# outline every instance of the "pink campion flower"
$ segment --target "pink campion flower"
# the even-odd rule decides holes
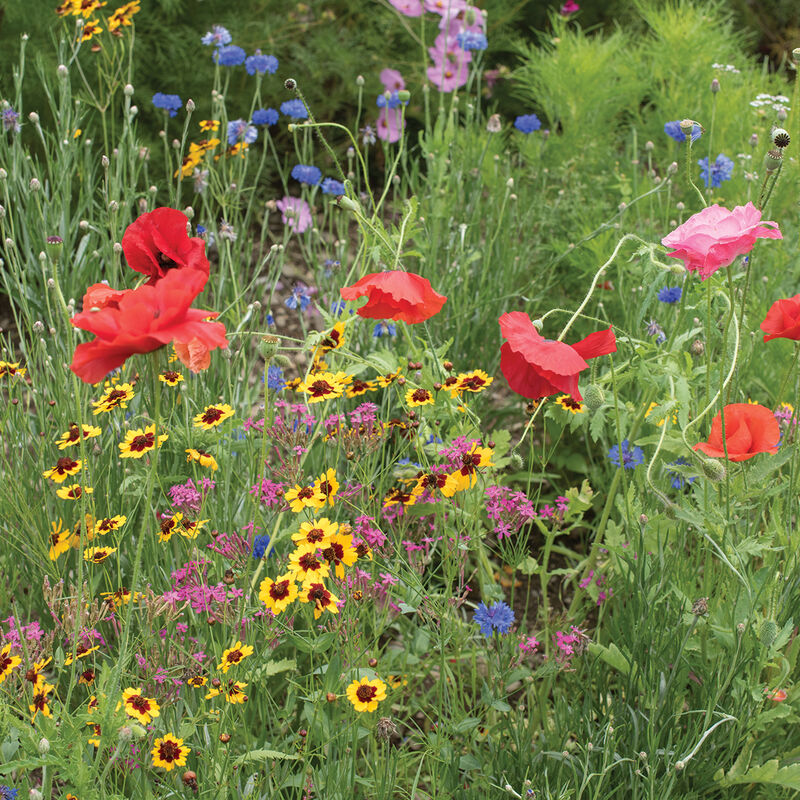
[[[730,265],[736,257],[751,252],[757,238],[783,239],[776,222],[761,220],[761,212],[750,201],[746,206],[737,206],[731,211],[716,204],[703,209],[662,239],[662,244],[672,249],[670,257],[683,259],[687,270],[698,272],[703,281],[719,269]]]
[[[390,4],[398,11],[402,14],[409,17],[418,17],[422,15],[424,10],[422,0],[389,0]]]
[[[401,137],[401,132],[400,125],[402,120],[404,126],[406,124],[402,118],[402,111],[400,107],[392,109],[385,107],[380,110],[376,125],[377,136],[382,140],[391,143],[397,142]]]
[[[303,233],[312,225],[312,218],[309,205],[306,201],[301,198],[285,196],[275,204],[282,214],[282,222],[289,227],[296,233]]]
[[[452,14],[464,10],[468,7],[466,0],[424,0],[424,4],[425,10],[442,15],[447,14]]]
[[[389,68],[386,68],[380,72],[380,80],[385,89],[390,92],[399,91],[405,89],[405,83],[401,73],[397,70]]]
[[[521,640],[519,647],[524,653],[534,653],[541,643],[533,636],[526,636]]]
[[[573,0],[567,0],[562,6],[559,13],[563,16],[567,16],[580,10],[580,6]]]

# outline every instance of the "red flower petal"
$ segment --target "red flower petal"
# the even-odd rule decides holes
[[[778,300],[773,303],[760,327],[765,334],[763,338],[764,342],[777,338],[785,338],[796,341],[800,341],[800,293],[791,298]]]
[[[725,419],[725,446],[723,445],[722,426],[722,412],[718,413],[713,420],[708,442],[701,442],[694,446],[694,450],[699,450],[711,457],[724,458],[726,445],[729,460],[735,462],[746,460],[760,453],[777,453],[780,436],[779,424],[770,410],[757,404],[740,403],[727,405],[723,408]]]
[[[341,288],[340,293],[344,300],[351,301],[363,296],[368,297],[368,302],[356,311],[363,318],[400,320],[412,324],[423,322],[440,311],[447,299],[433,290],[428,280],[416,274],[397,270],[368,274],[351,286]]]

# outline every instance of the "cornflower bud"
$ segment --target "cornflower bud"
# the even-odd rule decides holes
[[[134,88],[132,84],[129,83],[124,86],[123,92],[126,97],[131,97],[134,93]]]
[[[711,92],[715,94],[720,91],[720,85],[719,80],[715,77],[711,82],[710,88]]]
[[[68,77],[68,69],[65,64],[60,64],[57,68],[57,76],[63,79]]]
[[[35,112],[30,112],[29,117],[30,123],[31,121],[34,125],[38,123],[40,118],[39,117],[38,113],[34,111]]]

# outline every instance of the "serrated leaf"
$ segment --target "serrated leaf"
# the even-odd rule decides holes
[[[724,787],[735,785],[757,783],[782,786],[791,789],[800,790],[800,762],[784,767],[780,767],[779,759],[773,759],[761,765],[756,766],[739,775],[731,775],[733,770],[719,780],[719,784]],[[715,778],[720,774],[716,773]]]

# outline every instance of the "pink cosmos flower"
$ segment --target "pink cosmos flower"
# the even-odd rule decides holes
[[[468,5],[466,0],[424,0],[424,4],[425,10],[442,15],[447,14],[452,14],[466,9]]]
[[[286,196],[276,203],[277,208],[282,212],[282,222],[291,228],[297,233],[303,233],[312,225],[312,219],[310,209],[307,202],[301,198]]]
[[[468,75],[467,63],[470,59],[465,57],[469,54],[459,48],[459,52],[453,60],[447,53],[440,54],[439,58],[434,57],[434,64],[427,69],[427,77],[441,92],[448,93],[466,84]]]
[[[392,109],[384,106],[379,113],[376,125],[377,136],[382,140],[390,143],[397,142],[401,136],[401,131],[400,126],[402,118],[402,111],[400,107]]]
[[[702,281],[719,269],[730,265],[736,257],[751,252],[757,238],[783,239],[776,222],[769,221],[761,222],[761,212],[750,202],[745,206],[737,206],[731,211],[716,204],[703,209],[662,239],[662,244],[674,250],[668,256],[683,259],[687,270],[698,272]]]
[[[405,83],[401,74],[398,70],[387,68],[380,72],[380,80],[385,89],[390,92],[399,91],[405,89]]]
[[[460,31],[459,23],[455,22],[454,27],[459,26],[453,35],[448,31],[442,31],[436,38],[433,46],[427,49],[433,61],[438,63],[444,58],[454,61],[460,60],[468,64],[472,59],[471,52],[463,50],[457,43],[456,37]]]
[[[451,8],[443,13],[439,25],[440,30],[448,30],[450,35],[454,38],[459,33],[466,31],[481,33],[485,32],[485,15],[479,8],[472,6],[468,6],[465,8]]]
[[[559,13],[563,16],[568,16],[573,13],[579,11],[580,7],[574,0],[567,0],[562,6]]]
[[[390,4],[398,11],[402,14],[409,17],[420,17],[423,13],[423,5],[421,0],[389,0]]]

